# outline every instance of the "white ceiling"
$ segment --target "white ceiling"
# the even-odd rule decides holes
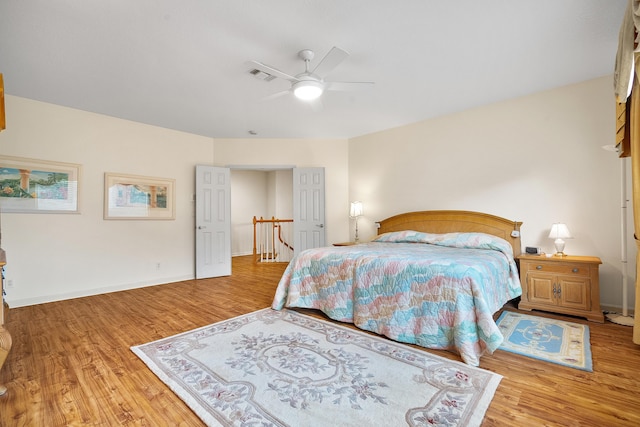
[[[612,74],[620,26],[627,0],[401,0],[82,0],[1,0],[0,5],[0,72],[4,73],[5,93],[214,138],[349,138],[524,95]],[[325,92],[321,109],[313,108],[289,96],[263,100],[269,95],[289,88],[289,82],[278,79],[268,83],[251,76],[246,61],[258,60],[294,75],[305,69],[296,52],[312,48],[319,60],[335,45],[351,53],[326,79],[341,81],[375,81],[375,89],[363,92]]]

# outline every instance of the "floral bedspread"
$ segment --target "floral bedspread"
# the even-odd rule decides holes
[[[383,335],[400,342],[416,344],[427,348],[451,350],[458,353],[466,364],[477,366],[481,355],[490,354],[502,344],[503,336],[492,317],[506,302],[522,294],[517,268],[510,244],[503,239],[483,233],[451,233],[438,235],[411,231],[385,233],[372,242],[353,246],[316,248],[303,251],[290,262],[278,285],[272,305],[277,311],[285,307],[295,307],[319,309],[334,320],[353,323],[359,328]]]

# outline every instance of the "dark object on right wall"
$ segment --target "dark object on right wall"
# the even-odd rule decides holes
[[[5,114],[4,97],[4,91],[3,76],[1,72],[0,74],[0,131],[6,128]]]

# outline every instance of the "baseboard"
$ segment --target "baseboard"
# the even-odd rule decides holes
[[[5,298],[10,307],[15,308],[65,300],[84,297],[133,289],[182,281],[195,279],[194,275],[189,276],[182,276],[162,278],[151,281],[146,281],[93,289],[82,291],[61,294],[45,295],[32,298],[14,299]],[[252,252],[248,253],[243,253],[235,254],[232,256],[241,256],[252,255]]]
[[[192,275],[188,276],[182,276],[162,278],[152,281],[148,281],[118,285],[114,286],[92,289],[84,291],[75,292],[42,296],[31,298],[18,299],[14,300],[5,299],[11,308],[15,308],[66,300],[70,299],[79,298],[97,295],[114,292],[129,290],[146,287],[195,279],[195,276]]]
[[[232,253],[232,257],[243,256],[253,255],[253,251],[249,251],[251,252],[240,252]]]

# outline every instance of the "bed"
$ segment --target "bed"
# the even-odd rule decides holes
[[[305,250],[294,257],[287,267],[277,287],[272,306],[276,311],[285,307],[318,309],[336,321],[353,323],[359,328],[386,336],[394,340],[433,349],[448,350],[459,354],[465,363],[478,367],[481,355],[492,353],[501,345],[503,337],[492,316],[508,302],[522,294],[515,258],[520,254],[520,223],[489,214],[469,211],[440,210],[403,213],[379,222],[378,235],[371,241],[350,246],[328,247]]]

